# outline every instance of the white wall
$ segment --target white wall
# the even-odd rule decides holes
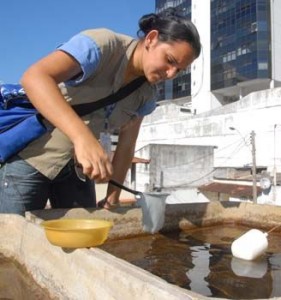
[[[214,154],[214,166],[231,166],[236,167],[252,163],[251,148],[249,137],[250,133],[253,129],[256,134],[256,157],[257,165],[267,167],[272,170],[275,162],[278,173],[281,171],[281,88],[274,89],[257,92],[249,95],[241,100],[209,112],[194,116],[180,112],[180,108],[172,103],[168,105],[158,107],[152,115],[146,117],[141,128],[137,144],[137,150],[150,143],[167,144],[196,145],[203,145],[216,146]],[[233,131],[228,128],[234,126],[237,130]]]
[[[205,112],[214,108],[221,105],[217,101],[213,101],[212,96],[210,92],[210,57],[211,51],[210,34],[211,24],[210,1],[192,0],[192,21],[197,28],[200,35],[201,42],[202,46],[202,50],[200,55],[191,66],[191,84],[192,106],[192,110],[197,113]]]

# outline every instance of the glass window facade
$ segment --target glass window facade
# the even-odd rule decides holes
[[[210,29],[211,41],[211,91],[234,86],[241,82],[257,79],[271,79],[271,40],[270,17],[270,0],[209,0],[211,4],[211,25]],[[159,94],[159,100],[168,99],[172,99],[189,96],[191,95],[191,77],[190,68],[180,74],[166,88],[166,83],[161,83],[158,88]],[[192,0],[156,0],[156,13],[161,13],[170,7],[175,7],[189,19],[191,19],[192,7]]]
[[[232,86],[244,81],[260,78],[270,78],[271,71],[270,44],[271,39],[270,32],[270,1],[266,0],[211,0],[211,89],[214,90]]]

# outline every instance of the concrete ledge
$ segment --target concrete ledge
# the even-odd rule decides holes
[[[175,300],[188,299],[192,300],[209,298],[178,287],[169,283],[154,275],[112,255],[98,248],[69,250],[51,245],[46,238],[43,228],[39,224],[43,219],[66,218],[97,218],[111,220],[115,223],[109,238],[113,239],[143,234],[141,223],[142,217],[140,208],[127,209],[121,208],[115,211],[74,209],[68,210],[46,210],[27,213],[26,218],[15,215],[0,215],[0,252],[9,257],[13,257],[26,267],[38,284],[49,290],[54,299],[74,299],[129,300],[148,299]],[[248,225],[271,228],[280,223],[281,207],[236,202],[209,202],[211,203],[183,204],[167,205],[165,226],[163,232],[180,228],[187,229],[230,222]]]
[[[165,299],[169,300],[188,299],[205,299],[200,296],[170,284],[156,276],[151,274],[109,254],[97,248],[85,249],[77,249],[70,251],[51,245],[46,238],[43,229],[39,225],[27,221],[22,217],[11,215],[1,215],[0,220],[1,229],[0,234],[1,241],[0,250],[3,254],[9,257],[13,257],[23,264],[38,283],[40,285],[49,290],[54,299],[108,299],[120,300],[143,299]]]

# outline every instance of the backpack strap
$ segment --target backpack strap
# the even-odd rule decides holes
[[[119,101],[126,97],[143,84],[147,79],[143,76],[137,78],[125,86],[119,89],[117,92],[98,100],[94,102],[79,104],[71,106],[76,112],[79,116],[83,116],[91,113],[96,110]],[[21,85],[17,84],[5,84],[0,86],[0,109],[8,109],[12,107],[19,107],[31,109],[34,109],[34,107],[27,97]]]
[[[98,100],[99,101],[74,105],[72,107],[79,116],[83,116],[91,113],[103,107],[105,107],[114,103],[116,103],[129,95],[143,84],[146,80],[147,79],[143,76],[137,78],[125,86],[121,88],[115,93],[103,98]]]

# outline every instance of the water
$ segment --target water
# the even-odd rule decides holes
[[[276,297],[281,297],[281,232],[271,232],[268,237],[269,245],[266,253],[255,261],[246,261],[238,259],[232,256],[231,251],[231,243],[241,235],[252,228],[240,226],[220,225],[222,226],[206,227],[187,231],[173,232],[165,235],[159,234],[114,241],[109,241],[100,247],[110,253],[150,272],[162,278],[168,282],[189,290],[193,291],[205,296],[232,299],[256,299]]]
[[[24,267],[17,262],[9,258],[5,257],[0,253],[0,299],[26,300],[50,300],[52,299],[47,291],[41,288],[27,272]]]

